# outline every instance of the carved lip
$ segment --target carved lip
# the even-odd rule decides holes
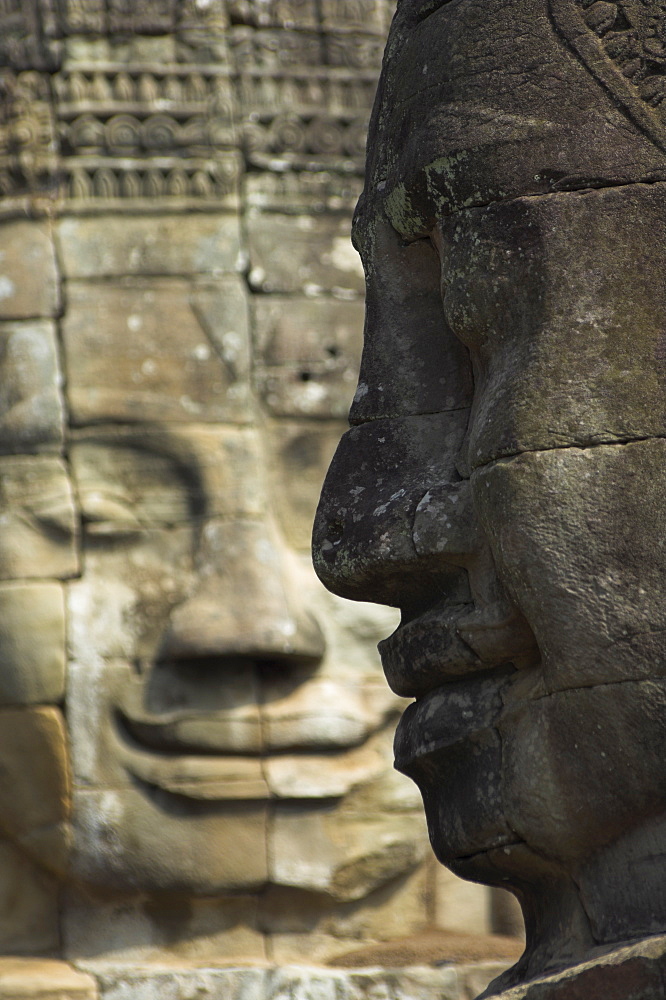
[[[175,753],[158,753],[135,742],[118,719],[114,737],[116,755],[128,772],[149,786],[188,798],[209,801],[251,799],[268,799],[270,794],[262,769],[261,760],[257,757],[197,755],[191,752]]]
[[[434,608],[414,619],[398,626],[394,633],[378,645],[385,674],[392,689],[401,696],[418,698],[446,683],[459,680],[501,665],[525,653],[523,636],[516,631],[515,640],[512,644],[514,628],[511,616],[493,614],[496,609],[490,608],[481,610],[470,604]]]
[[[494,726],[502,710],[502,690],[513,673],[513,668],[506,667],[488,670],[466,678],[455,680],[440,686],[416,701],[406,709],[397,727],[394,746],[396,769],[410,773],[413,764],[427,757],[439,756],[449,748],[467,740],[475,734]]]

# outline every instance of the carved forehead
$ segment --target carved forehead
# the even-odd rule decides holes
[[[632,5],[607,5],[618,14],[605,34],[592,23],[581,0],[451,0],[442,4],[404,3],[399,7],[390,37],[371,130],[366,196],[380,196],[396,228],[418,229],[432,223],[432,217],[519,196],[662,179],[666,176],[666,132],[662,118],[652,109],[644,86],[627,78],[622,53],[629,45],[643,74],[657,89],[666,83],[663,66],[650,57],[653,27],[644,16],[630,25],[623,10],[633,10]]]

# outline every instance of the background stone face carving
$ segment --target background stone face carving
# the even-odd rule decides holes
[[[420,804],[409,782],[392,771],[391,737],[401,700],[389,692],[376,663],[375,643],[394,626],[393,612],[350,605],[324,593],[309,567],[310,523],[323,474],[343,426],[360,358],[364,279],[347,231],[363,168],[365,132],[392,6],[389,0],[145,0],[10,0],[0,5],[0,193],[0,715],[0,802],[0,953],[58,955],[77,961],[200,963],[322,961],[347,950],[418,931],[429,922],[484,932],[490,921],[485,890],[459,885],[424,861],[426,842]],[[92,985],[85,977],[65,988],[88,996]],[[14,983],[21,964],[0,972]]]

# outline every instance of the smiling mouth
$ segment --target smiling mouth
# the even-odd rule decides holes
[[[201,722],[200,735],[210,728],[211,719],[194,720],[187,716],[162,723],[133,720],[120,709],[115,709],[112,731],[115,755],[130,775],[148,787],[189,799],[212,802],[225,801],[284,799],[327,799],[343,797],[359,780],[368,780],[379,775],[387,766],[386,758],[373,736],[384,742],[383,726],[353,726],[354,732],[339,733],[337,738],[320,739],[319,745],[295,744],[279,750],[234,750],[223,745],[235,742],[220,738],[212,749],[210,740],[196,739],[197,722]],[[309,720],[315,727],[317,720]]]

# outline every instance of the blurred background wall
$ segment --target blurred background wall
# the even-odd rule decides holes
[[[362,185],[364,140],[393,0],[0,0],[0,452],[2,533],[0,541],[0,952],[121,961],[327,961],[353,949],[440,927],[473,934],[519,933],[515,909],[499,894],[456,880],[430,857],[419,800],[411,783],[391,771],[391,737],[401,705],[382,680],[375,645],[396,623],[387,609],[359,608],[325,595],[309,569],[310,526],[323,474],[344,426],[361,353],[364,275],[349,241],[350,216]]]

